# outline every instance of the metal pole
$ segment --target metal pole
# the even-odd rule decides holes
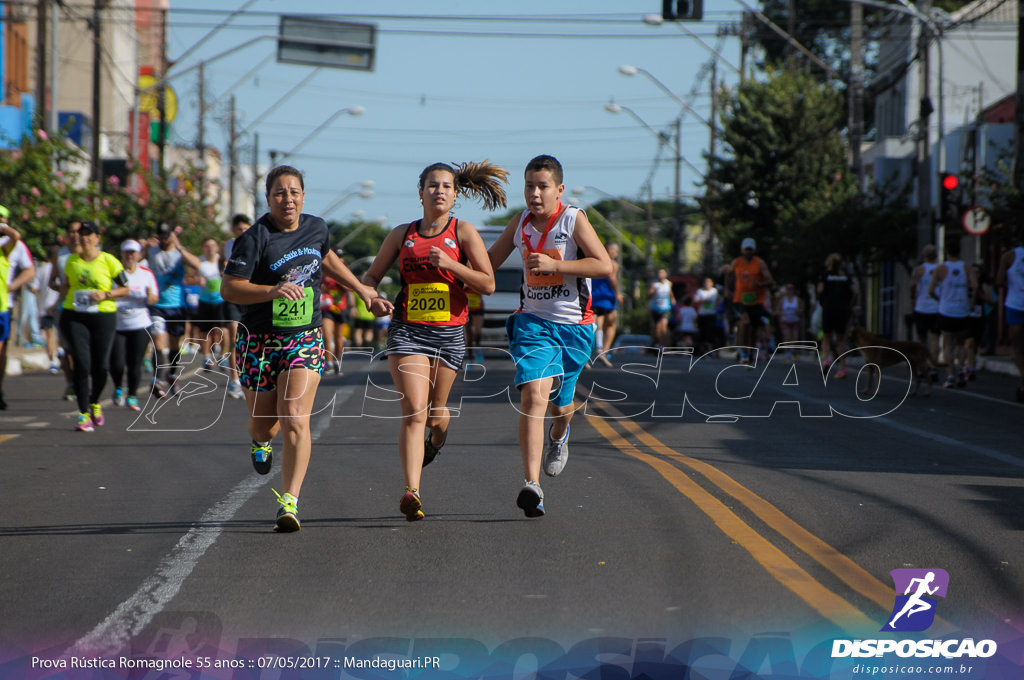
[[[930,116],[932,107],[929,96],[930,91],[929,28],[925,22],[919,21],[918,53],[920,68],[920,99],[916,151],[917,189],[917,237],[918,253],[924,246],[933,242],[932,177],[930,146]],[[921,0],[921,12],[928,16],[931,10],[931,0]]]
[[[197,146],[199,166],[199,174],[198,183],[201,200],[205,197],[206,172],[207,170],[205,148],[205,126],[204,122],[205,116],[205,73],[204,64],[200,62],[200,67],[198,73],[198,137]]]
[[[92,97],[92,125],[90,177],[92,181],[99,183],[102,181],[102,168],[100,156],[101,104],[101,69],[102,11],[106,0],[95,0],[92,23],[93,32]]]
[[[1024,0],[1018,0],[1017,78],[1016,82],[1014,128],[1015,148],[1014,173],[1014,185],[1018,191],[1024,191]]]
[[[36,96],[37,100],[35,116],[35,122],[40,130],[46,130],[49,118],[47,114],[48,109],[47,104],[47,60],[46,56],[47,36],[47,9],[50,0],[37,0],[37,35],[36,56],[37,66],[36,70],[37,78]]]
[[[673,220],[673,237],[672,274],[678,274],[682,268],[684,241],[684,232],[681,221],[681,187],[680,183],[682,158],[681,151],[682,146],[681,131],[681,117],[676,117],[675,126],[676,147],[674,183]]]
[[[259,179],[261,175],[258,169],[259,147],[259,137],[258,133],[254,133],[253,138],[252,173],[253,214],[259,214]]]
[[[235,204],[235,187],[237,158],[236,153],[237,135],[235,131],[236,124],[235,103],[235,96],[231,95],[229,102],[229,175],[228,179],[229,187],[229,213],[234,215],[236,211]]]
[[[160,56],[161,60],[160,83],[158,94],[158,112],[159,116],[158,139],[158,169],[159,177],[164,178],[166,174],[165,168],[167,123],[166,122],[166,74],[169,67],[167,56],[167,10],[163,9],[161,13],[161,35]]]
[[[49,0],[55,4],[50,14],[51,27],[49,67],[50,98],[48,131],[55,134],[59,129],[58,82],[58,76],[57,69],[59,24],[57,7],[61,0]]]
[[[857,195],[860,196],[863,190],[864,169],[861,148],[863,133],[863,20],[863,5],[853,2],[851,6],[851,62],[849,94],[849,116],[851,156],[851,167],[857,179]]]

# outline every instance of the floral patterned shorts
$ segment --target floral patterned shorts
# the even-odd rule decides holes
[[[326,355],[321,328],[319,327],[296,333],[259,333],[239,336],[236,345],[238,377],[243,388],[255,391],[271,391],[277,389],[277,381],[280,374],[293,369],[307,369],[322,374]]]

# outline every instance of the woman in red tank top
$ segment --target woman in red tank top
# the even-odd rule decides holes
[[[464,284],[483,294],[492,294],[496,285],[484,242],[473,226],[450,215],[459,194],[481,198],[485,208],[505,207],[505,194],[501,184],[507,179],[507,171],[486,162],[450,166],[441,162],[428,166],[419,177],[419,194],[423,209],[423,218],[397,227],[386,237],[363,282],[379,282],[397,261],[402,283],[388,335],[387,359],[396,389],[401,395],[402,421],[398,442],[406,488],[399,508],[409,522],[424,518],[419,491],[422,468],[436,458],[447,437],[450,415],[445,403],[465,355],[465,330],[468,308]]]

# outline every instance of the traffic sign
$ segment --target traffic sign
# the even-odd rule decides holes
[[[981,235],[986,233],[989,229],[991,225],[991,219],[989,214],[983,206],[976,205],[969,208],[964,212],[962,219],[962,223],[965,230],[968,234],[975,235]]]

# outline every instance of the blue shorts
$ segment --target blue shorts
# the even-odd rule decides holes
[[[1024,324],[1024,310],[1018,310],[1007,306],[1005,309],[1006,324],[1011,325],[1017,325]]]
[[[11,310],[0,312],[0,342],[4,342],[9,338],[11,327]]]
[[[595,330],[592,324],[565,324],[548,321],[527,313],[517,313],[509,316],[505,326],[510,342],[510,351],[516,364],[515,385],[519,387],[526,383],[550,377],[561,377],[561,384],[550,400],[556,407],[565,407],[572,403],[575,387],[580,374],[591,357],[595,344]]]

